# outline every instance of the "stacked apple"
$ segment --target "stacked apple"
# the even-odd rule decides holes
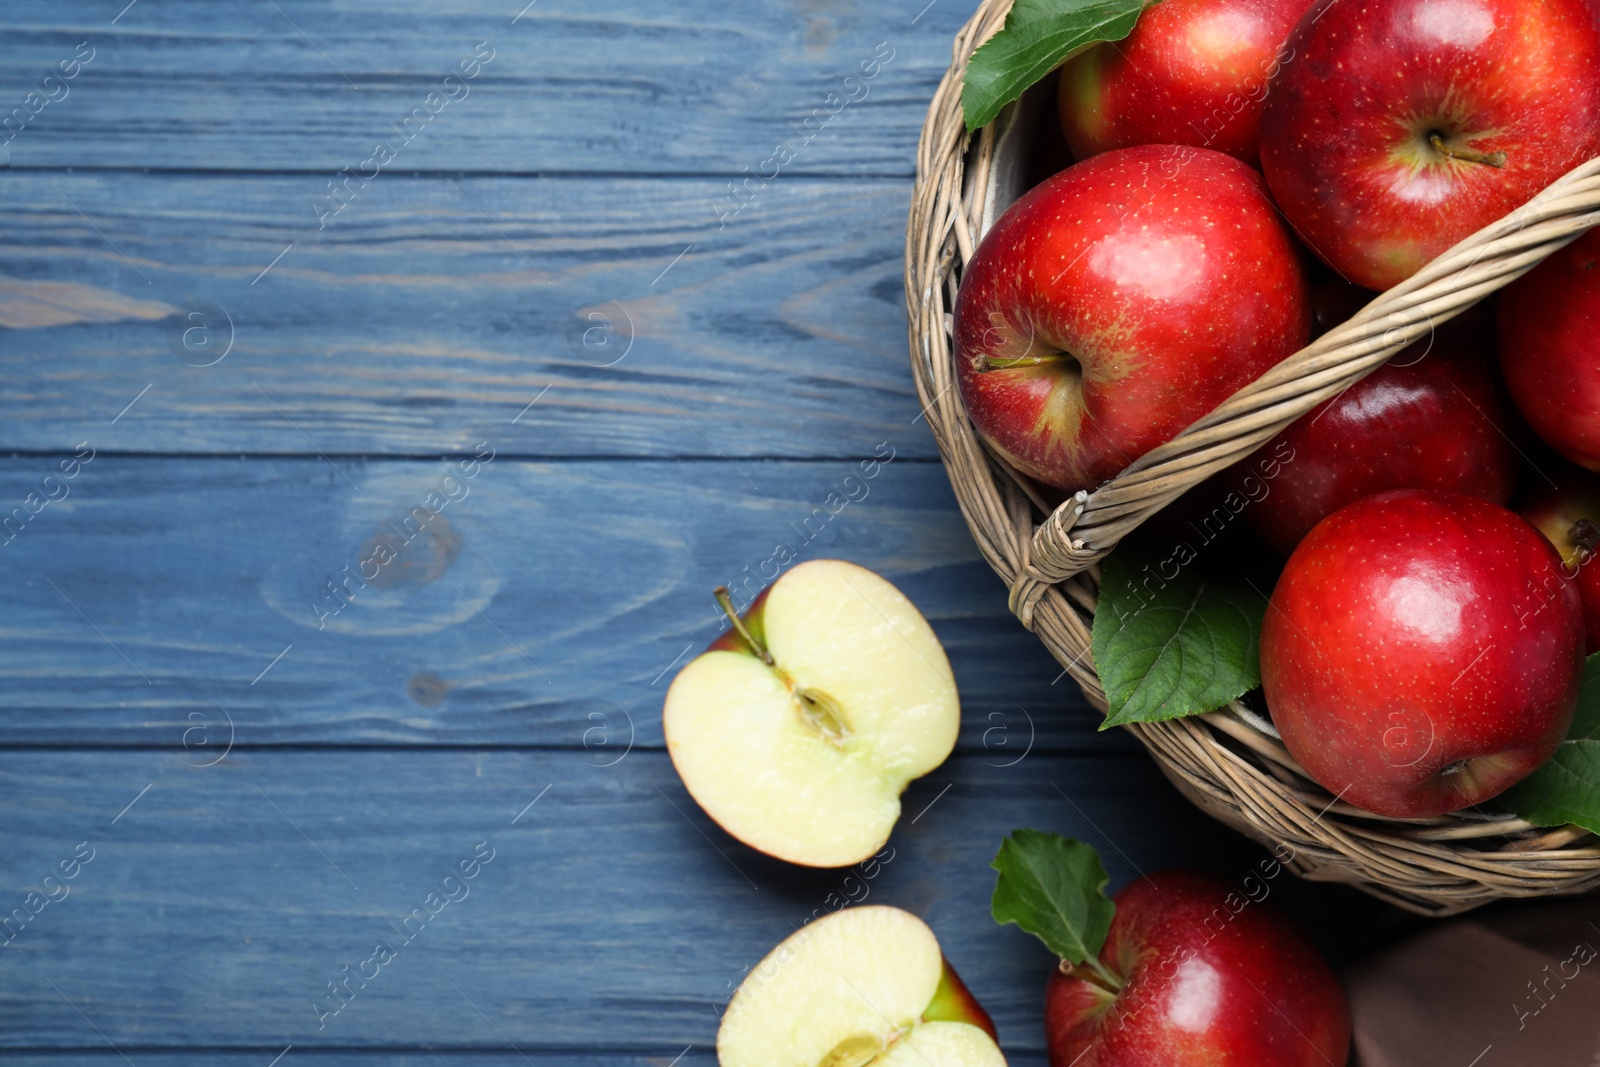
[[[1164,0],[1143,10],[1126,41],[1100,43],[1067,59],[1057,82],[1062,133],[1079,162],[1037,185],[1000,217],[975,252],[962,279],[953,322],[958,384],[971,421],[994,453],[1034,480],[1067,492],[1095,488],[1305,344],[1316,320],[1323,329],[1600,152],[1600,14],[1589,0]],[[1488,305],[1461,316],[1299,420],[1263,448],[1280,470],[1246,521],[1287,560],[1273,594],[1259,649],[1264,697],[1289,750],[1315,779],[1349,803],[1391,817],[1430,816],[1480,803],[1524,777],[1553,755],[1572,720],[1585,651],[1600,649],[1600,528],[1600,418],[1600,231],[1559,251]],[[1528,428],[1571,466],[1543,457]]]

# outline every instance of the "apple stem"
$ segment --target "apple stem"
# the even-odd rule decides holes
[[[775,667],[775,662],[765,646],[754,637],[739,616],[732,603],[728,588],[720,585],[714,592],[714,596],[735,630],[758,658],[770,667]]]
[[[1080,965],[1075,965],[1065,959],[1061,959],[1059,965],[1062,973],[1090,982],[1103,988],[1114,995],[1120,992],[1124,983],[1095,958],[1090,956]],[[1089,973],[1082,973],[1082,968],[1087,968]]]
[[[1507,157],[1505,151],[1498,151],[1491,153],[1484,153],[1468,148],[1456,148],[1446,144],[1441,133],[1436,131],[1429,134],[1429,143],[1434,150],[1448,157],[1466,162],[1479,163],[1500,169],[1506,163]]]
[[[1600,527],[1587,519],[1579,519],[1573,526],[1568,535],[1575,545],[1582,551],[1583,555],[1580,564],[1593,557],[1596,551],[1600,546]]]

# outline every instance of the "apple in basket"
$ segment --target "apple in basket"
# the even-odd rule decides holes
[[[1070,490],[1092,488],[1216,407],[1222,400],[1304,345],[1310,328],[1307,282],[1299,252],[1271,206],[1260,175],[1237,159],[1208,149],[1177,146],[1143,146],[1106,152],[1068,168],[1034,188],[1002,215],[986,236],[965,270],[954,311],[955,358],[961,396],[975,429],[1017,469],[1047,484]]]
[[[1371,289],[1386,289],[1406,279],[1449,247],[1519,206],[1564,173],[1600,153],[1600,23],[1593,0],[1319,0],[1302,17],[1285,45],[1294,58],[1285,60],[1264,101],[1260,159],[1274,198],[1304,242],[1348,280]]]
[[[752,969],[727,1007],[716,1039],[720,1067],[977,1067],[1005,1067],[1005,1060],[995,1042],[993,1024],[943,956],[934,933],[919,918],[895,907],[870,905],[840,910],[799,929]]]
[[[910,781],[938,767],[952,751],[959,729],[959,701],[950,666],[931,627],[912,602],[882,576],[841,560],[813,560],[795,566],[770,586],[740,621],[723,591],[721,601],[735,627],[678,673],[666,697],[662,718],[668,753],[687,790],[714,821],[745,844],[792,863],[822,867],[846,866],[868,858],[882,848],[900,814],[899,797]]]
[[[1223,151],[1253,165],[1258,163],[1261,112],[1271,79],[1289,56],[1281,47],[1310,0],[1163,0],[1146,8],[1126,40],[1096,44],[1063,64],[1059,82],[1059,113],[1064,138],[1077,160],[1111,149],[1146,144],[1183,144]]]
[[[1600,470],[1600,295],[1600,231],[1591,230],[1567,247],[1555,252],[1533,270],[1506,288],[1500,300],[1500,365],[1515,404],[1541,439],[1574,462],[1592,470]]]
[[[1503,505],[1509,501],[1517,480],[1520,459],[1512,440],[1510,406],[1497,379],[1491,352],[1492,322],[1475,308],[1399,353],[1387,363],[1295,421],[1259,451],[1281,459],[1278,473],[1243,516],[1266,543],[1286,556],[1319,521],[1345,505],[1393,488],[1432,489],[1470,494]],[[1247,462],[1230,469],[1230,480],[1242,493],[1252,465]]]
[[[1578,701],[1585,643],[1580,593],[1564,573],[1555,547],[1529,523],[1509,510],[1467,495],[1420,490],[1394,490],[1351,504],[1319,523],[1292,553],[1270,598],[1260,641],[1261,679],[1269,711],[1289,751],[1318,783],[1352,805],[1392,818],[1429,817],[1475,805],[1514,785],[1550,758],[1564,738]]]
[[[1582,601],[1587,636],[1586,651],[1590,654],[1600,651],[1600,563],[1595,559],[1600,553],[1600,476],[1578,468],[1557,468],[1545,467],[1554,485],[1537,476],[1530,479],[1534,484],[1516,500],[1516,510],[1546,536],[1561,554],[1563,569],[1577,587]]]

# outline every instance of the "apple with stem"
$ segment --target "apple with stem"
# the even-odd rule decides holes
[[[1600,152],[1600,29],[1591,0],[1319,0],[1302,17],[1285,45],[1294,57],[1284,62],[1265,100],[1261,133],[1262,166],[1276,202],[1307,245],[1348,280],[1379,291],[1403,281],[1446,249],[1524,203],[1553,180]]]
[[[1409,488],[1467,493],[1502,505],[1508,502],[1518,479],[1519,455],[1507,431],[1511,416],[1491,358],[1481,340],[1488,324],[1476,319],[1465,324],[1453,319],[1430,337],[1408,347],[1390,361],[1298,419],[1262,447],[1260,454],[1283,458],[1278,474],[1245,512],[1246,522],[1272,547],[1286,556],[1320,520],[1346,505],[1387,490]],[[1240,489],[1251,465],[1241,464],[1230,470],[1230,480]]]
[[[1600,652],[1600,564],[1594,561],[1600,550],[1600,476],[1581,468],[1571,467],[1554,471],[1555,483],[1551,484],[1536,475],[1532,488],[1518,497],[1515,510],[1549,539],[1561,556],[1563,571],[1576,586],[1581,599],[1585,623],[1587,653]]]
[[[959,699],[949,664],[931,627],[910,600],[886,580],[865,568],[839,560],[814,560],[793,567],[759,597],[744,620],[736,614],[724,588],[717,596],[733,628],[676,675],[664,702],[663,723],[668,753],[687,790],[714,821],[740,841],[778,858],[806,866],[837,867],[857,863],[880,851],[900,814],[899,798],[909,782],[937,768],[953,750],[960,723]]]
[[[1352,805],[1395,819],[1429,817],[1475,805],[1504,791],[1550,759],[1565,736],[1578,701],[1585,642],[1580,592],[1563,573],[1558,553],[1539,531],[1511,511],[1471,496],[1422,490],[1394,490],[1353,503],[1320,522],[1292,553],[1270,598],[1260,641],[1261,678],[1268,708],[1289,752],[1319,784]]]
[[[716,1039],[720,1067],[1005,1067],[991,1020],[944,958],[934,934],[921,919],[896,907],[869,905],[844,909],[812,922],[786,939],[749,973],[728,1005]]]
[[[1306,342],[1310,326],[1305,274],[1297,247],[1279,221],[1257,172],[1220,152],[1179,146],[1147,146],[1106,152],[1071,167],[1033,189],[1003,214],[979,246],[962,279],[953,315],[957,377],[968,416],[990,446],[1019,470],[1047,484],[1069,490],[1092,488],[1177,433]]]
[[[1109,880],[1093,847],[1055,834],[1020,829],[1008,837],[992,865],[999,871],[992,904],[994,918],[1036,934],[1061,961],[1047,981],[1045,1023],[1050,1067],[1342,1067],[1347,1061],[1351,1028],[1346,1000],[1337,978],[1313,945],[1266,900],[1268,882],[1284,869],[1277,860],[1264,860],[1236,884],[1202,870],[1161,870],[1130,883],[1109,900],[1103,893]]]
[[[1600,231],[1590,230],[1571,245],[1555,252],[1500,294],[1499,315],[1501,368],[1515,404],[1538,436],[1568,459],[1591,470],[1600,470],[1600,359],[1596,359],[1596,338],[1600,331]]]
[[[1062,65],[1058,91],[1062,132],[1075,157],[1081,159],[1106,150],[1148,144],[1181,144],[1223,151],[1251,165],[1258,164],[1261,111],[1270,81],[1286,58],[1281,46],[1310,0],[1164,0],[1145,9],[1126,40],[1095,44]]]

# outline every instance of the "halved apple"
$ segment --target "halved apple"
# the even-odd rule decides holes
[[[718,1063],[723,1067],[1002,1067],[1006,1062],[995,1042],[994,1026],[943,956],[933,932],[918,917],[894,907],[871,905],[846,909],[818,919],[785,940],[750,972],[727,1007],[717,1038]]]
[[[900,813],[899,797],[910,781],[938,767],[953,749],[959,726],[959,701],[949,664],[933,631],[916,607],[885,578],[839,559],[801,563],[775,582],[752,606],[747,620],[738,619],[723,589],[718,595],[735,628],[678,673],[667,695],[662,717],[668,752],[689,793],[720,826],[750,846],[787,861],[817,867],[847,866],[864,860],[880,851]]]

